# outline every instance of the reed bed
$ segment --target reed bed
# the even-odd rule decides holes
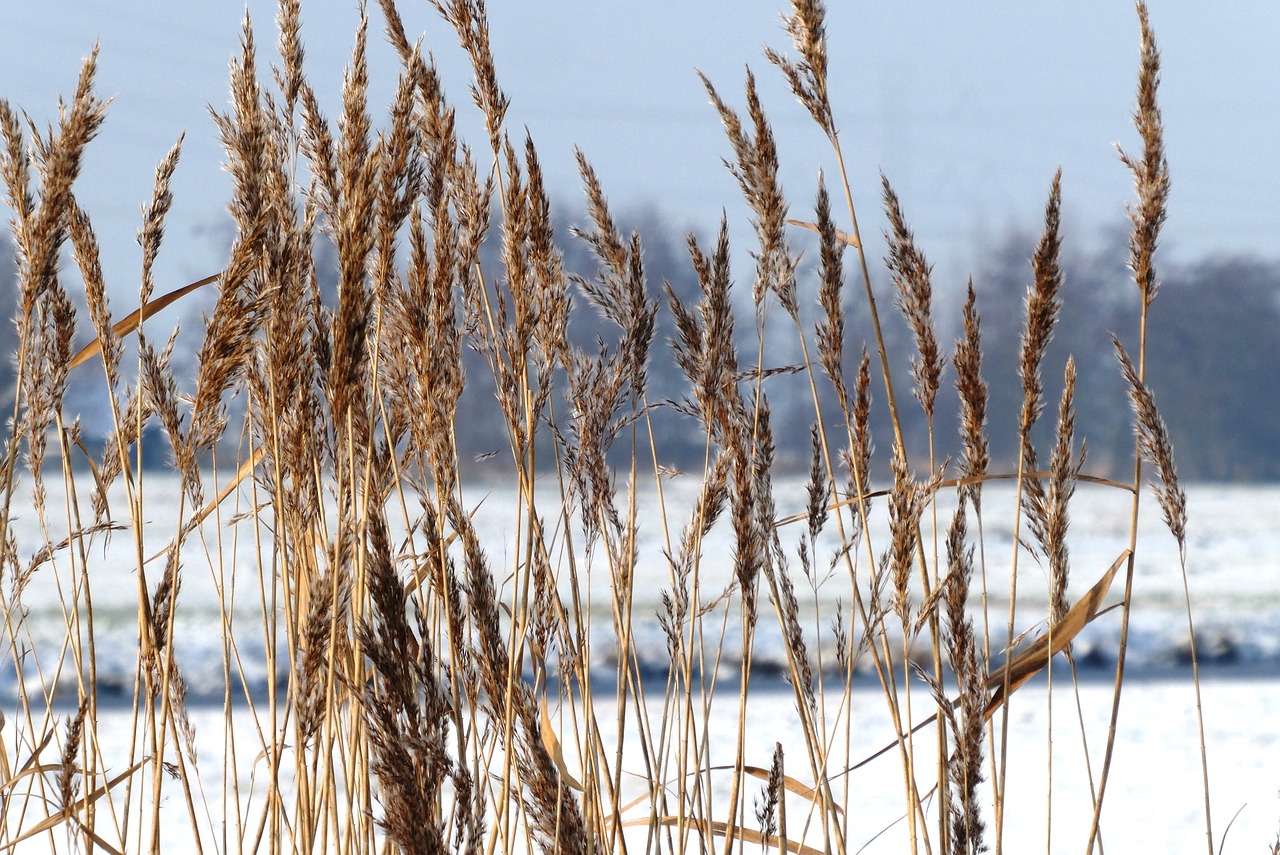
[[[160,165],[139,233],[143,259],[137,309],[124,316],[108,304],[93,226],[73,191],[106,105],[94,90],[95,52],[56,124],[42,132],[0,100],[1,164],[17,256],[18,382],[0,472],[6,663],[18,692],[3,726],[0,846],[92,851],[857,852],[881,827],[900,830],[911,852],[979,852],[1011,849],[1004,839],[1011,752],[1046,750],[1051,789],[1053,740],[1084,740],[1092,815],[1049,816],[1046,846],[1066,827],[1101,852],[1121,715],[1139,513],[1147,477],[1186,567],[1186,510],[1163,420],[1144,371],[1148,308],[1160,290],[1154,258],[1170,188],[1157,98],[1160,59],[1143,4],[1135,117],[1141,149],[1121,155],[1137,186],[1128,248],[1138,300],[1135,328],[1116,332],[1117,369],[1128,381],[1136,440],[1131,475],[1121,483],[1086,471],[1085,445],[1074,433],[1075,364],[1046,365],[1063,294],[1060,176],[1053,176],[1031,263],[1018,368],[1024,401],[1016,424],[987,424],[980,312],[970,286],[955,344],[938,341],[931,267],[888,177],[878,189],[888,256],[882,269],[867,258],[828,81],[828,43],[821,2],[794,2],[784,18],[788,49],[765,51],[829,144],[839,170],[799,215],[778,182],[778,146],[750,71],[739,106],[721,81],[702,79],[732,153],[727,162],[752,212],[751,289],[738,292],[727,222],[711,237],[689,235],[689,278],[697,296],[649,280],[640,236],[617,228],[604,187],[585,154],[577,154],[586,201],[583,226],[557,235],[535,143],[508,125],[481,0],[438,0],[474,70],[468,108],[483,116],[484,136],[466,142],[429,53],[405,30],[393,0],[379,0],[385,37],[402,60],[393,103],[376,111],[368,96],[367,42],[375,25],[362,19],[334,122],[305,74],[298,0],[278,4],[278,64],[267,70],[247,19],[231,70],[231,108],[215,117],[235,190],[228,206],[235,229],[224,270],[178,291],[160,294],[150,271],[161,248],[181,139]],[[1054,720],[1043,747],[1010,744],[1009,721],[1018,688],[1046,671],[1054,693],[1072,693],[1077,678],[1071,643],[1087,624],[1109,611],[1122,628],[1114,651],[1114,704],[1106,733]],[[109,653],[95,615],[101,546],[111,537],[130,543],[137,648],[132,680],[110,700],[98,664]],[[475,521],[485,490],[459,446],[464,393],[491,397],[508,441],[496,462],[509,492],[518,498],[499,542]],[[1073,490],[1090,481],[1132,496],[1131,537],[1109,567],[1072,566],[1067,536]],[[802,356],[787,380],[809,391],[810,432],[778,431],[771,405],[767,339],[780,324]],[[897,763],[884,785],[901,790],[901,813],[869,818],[849,799],[860,775],[886,777],[888,767],[853,748],[873,705],[891,724],[872,736]],[[189,293],[216,291],[190,378],[175,367],[159,311]],[[703,438],[692,501],[677,513],[655,412],[679,412],[685,429]],[[763,692],[762,633],[782,638],[787,747],[748,737]],[[186,636],[211,630],[221,650],[225,678],[196,710],[177,651]],[[99,365],[111,436],[101,448],[65,406],[68,376]],[[983,488],[997,478],[1016,484],[1009,566],[988,563]],[[155,491],[143,455],[161,443],[181,487],[162,543],[144,526]],[[639,632],[653,580],[637,571],[648,560],[663,568],[657,624],[665,646],[664,668],[644,658]],[[54,580],[61,608],[53,645],[26,605],[31,579]],[[881,316],[897,307],[910,330],[915,354],[907,377],[888,357]],[[811,461],[798,504],[779,504],[778,449]],[[609,334],[585,349],[570,335],[574,300],[595,308]],[[685,377],[683,392],[670,400],[649,390],[650,365],[672,358]],[[958,401],[960,455],[940,452],[939,399]],[[584,240],[598,261],[592,276],[567,271],[563,241]],[[17,547],[11,522],[34,514],[45,543],[34,555]],[[1018,594],[1030,561],[1042,562],[1049,596],[1032,604]],[[1012,461],[992,461],[987,431],[1016,431],[1021,453]],[[928,447],[909,447],[902,411],[921,407]],[[210,577],[216,603],[182,595],[191,573]],[[108,703],[128,710],[129,733],[100,730]],[[702,545],[715,529],[731,533],[731,554],[709,554]],[[214,728],[221,757],[197,754],[198,728]],[[336,260],[336,294],[321,288],[323,248]],[[867,318],[866,344],[849,341],[847,318]],[[485,241],[498,241],[501,269],[479,263]],[[803,264],[796,243],[816,237],[817,265]],[[660,555],[641,555],[641,532],[658,532]],[[1046,372],[1064,377],[1058,401],[1046,400]],[[872,440],[872,411],[887,412],[888,431]],[[1212,854],[1206,762],[1205,839]]]

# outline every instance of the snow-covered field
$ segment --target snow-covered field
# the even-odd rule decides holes
[[[1119,724],[1119,737],[1102,819],[1104,851],[1124,853],[1193,853],[1206,851],[1202,785],[1193,696],[1188,679],[1134,679],[1124,689]],[[1204,683],[1204,705],[1216,852],[1229,825],[1223,854],[1269,852],[1280,827],[1280,678],[1236,675],[1214,672]],[[1046,768],[1048,761],[1048,708],[1042,681],[1023,687],[1011,706],[1004,840],[1006,852],[1083,853],[1091,816],[1088,778],[1083,759],[1075,694],[1058,686],[1054,700],[1052,847],[1044,845],[1050,821]],[[849,852],[908,853],[901,766],[892,752],[837,782],[849,816]],[[206,842],[223,840],[222,810],[230,769],[221,761],[225,748],[222,710],[210,705],[192,709],[199,757],[201,837]],[[776,741],[791,758],[803,757],[799,732],[779,724],[793,720],[792,694],[780,686],[753,694],[745,740],[752,763],[768,765]],[[240,739],[235,770],[245,818],[253,826],[262,807],[266,766],[246,727],[247,708],[235,710]],[[858,714],[850,753],[866,757],[893,736],[881,695],[868,689],[854,696]],[[1104,680],[1088,680],[1078,693],[1096,778],[1110,713],[1111,685]],[[170,851],[188,851],[191,825],[175,784],[170,781],[162,809],[162,838]],[[728,726],[712,730],[711,765],[732,763],[736,737],[734,699],[731,692],[717,698]],[[125,706],[108,709],[98,722],[98,736],[107,746],[127,744],[131,719]],[[643,766],[637,757],[628,770],[638,774],[623,779],[631,795],[642,793]],[[608,699],[597,699],[597,716],[605,728],[612,719]],[[994,851],[993,814],[989,804],[982,810]],[[801,801],[789,807],[792,822],[805,815]],[[931,771],[924,759],[917,763],[921,781],[928,781]],[[22,852],[46,851],[43,839]],[[760,790],[749,785],[746,795],[748,806]],[[803,779],[804,769],[787,770]],[[123,753],[113,768],[124,766]]]
[[[1280,487],[1191,486],[1188,569],[1198,635],[1213,654],[1204,666],[1204,705],[1216,839],[1220,839],[1235,814],[1224,852],[1266,852],[1280,821],[1280,611]],[[1180,659],[1187,632],[1177,548],[1161,524],[1154,500],[1144,495],[1136,571],[1129,679],[1123,692],[1117,750],[1103,816],[1104,845],[1112,851],[1205,851],[1199,752],[1189,671]],[[224,670],[218,598],[234,600],[242,675],[252,692],[264,692],[267,682],[251,525],[208,525],[185,554],[178,618],[183,628],[175,643],[192,695],[203,781],[212,816],[219,816],[225,770],[222,701]],[[1049,818],[1045,768],[1050,758],[1043,681],[1026,686],[1011,701],[1006,851],[1044,851]],[[90,554],[101,686],[120,685],[129,696],[135,664],[137,583],[131,539],[124,532]],[[1087,831],[1089,778],[1084,769],[1075,694],[1054,676],[1052,852],[1081,852]],[[1089,588],[1128,543],[1129,503],[1121,492],[1081,486],[1072,510],[1072,597]],[[901,813],[901,769],[890,755],[847,777],[851,851],[905,852],[905,823],[876,836]],[[643,488],[636,503],[642,510],[636,612],[640,655],[660,666],[667,654],[655,614],[667,576],[659,498],[652,488]],[[1119,611],[1104,615],[1082,634],[1075,648],[1100,663],[1085,669],[1079,697],[1096,779],[1110,711],[1112,662],[1119,635]],[[34,574],[22,600],[37,651],[48,658],[67,631],[59,590],[68,584],[58,557]],[[986,546],[994,623],[1001,624],[1009,607],[1004,589],[1012,542],[1013,492],[997,485],[984,498]],[[792,695],[780,684],[763,683],[751,702],[746,745],[759,747],[758,765],[767,765],[774,741],[793,744],[799,735],[787,729]],[[472,487],[468,497],[498,578],[509,570],[513,497],[496,488]],[[863,757],[892,737],[892,728],[877,690],[858,692],[851,757]],[[159,553],[173,533],[174,521],[162,516],[178,505],[172,481],[163,476],[148,476],[146,554]],[[1019,560],[1019,613],[1028,629],[1044,618],[1045,571],[1024,553]],[[794,564],[798,592],[819,615],[814,625],[822,632],[848,587],[832,580],[812,591]],[[729,573],[730,536],[723,522],[704,547],[705,586],[723,584]],[[697,484],[690,478],[675,478],[664,487],[671,539],[676,539]],[[107,705],[98,723],[99,740],[128,742],[128,705]],[[10,721],[2,735],[14,751],[16,682],[10,656],[0,673],[0,693]],[[30,512],[20,512],[14,529],[20,557],[30,556],[42,543]],[[609,580],[603,572],[587,582],[602,632],[609,627]],[[236,760],[243,793],[261,770],[256,746],[242,742]],[[800,484],[780,486],[776,505],[783,516],[803,509]],[[762,628],[756,660],[782,659],[779,633]],[[713,747],[712,763],[732,760],[731,719],[722,744]],[[164,808],[172,823],[185,828],[185,811],[176,804]],[[783,530],[784,547],[800,538],[799,526]],[[952,509],[940,502],[938,524],[944,528]],[[162,569],[158,561],[147,568],[152,586]],[[596,664],[603,674],[612,666],[606,655]],[[244,508],[227,508],[225,520]],[[722,692],[727,707],[737,700]],[[51,490],[50,507],[61,501]]]
[[[1119,737],[1101,821],[1104,851],[1116,853],[1193,853],[1206,851],[1203,789],[1193,696],[1189,679],[1135,679],[1124,688],[1119,720]],[[1280,728],[1280,679],[1223,674],[1205,680],[1203,696],[1216,851],[1230,823],[1223,854],[1266,852],[1280,830]],[[1054,691],[1052,846],[1045,848],[1050,816],[1046,768],[1049,761],[1046,687],[1041,680],[1022,688],[1010,704],[1008,774],[1004,835],[1005,852],[1084,853],[1092,812],[1075,695],[1058,683]],[[901,765],[893,752],[850,774],[845,802],[849,819],[848,851],[869,854],[909,853]],[[745,745],[756,746],[755,763],[767,766],[775,741],[781,741],[787,756],[802,757],[802,743],[796,731],[780,730],[777,722],[792,719],[792,693],[781,691],[753,696]],[[1112,685],[1102,679],[1083,682],[1079,695],[1095,779],[1098,774],[1111,709]],[[857,724],[852,740],[854,758],[864,757],[883,746],[893,733],[882,697],[871,689],[856,696]],[[729,726],[713,749],[711,764],[732,763],[736,730]],[[931,780],[931,751],[916,763],[921,782]],[[989,845],[994,852],[993,814],[988,803],[983,809]],[[732,715],[736,697],[718,699]],[[803,803],[791,808],[791,817],[803,816]],[[936,818],[936,801],[929,816]]]
[[[1201,774],[1192,689],[1186,679],[1130,681],[1120,709],[1120,735],[1102,817],[1102,843],[1111,852],[1206,852]],[[1204,719],[1210,771],[1215,851],[1230,826],[1222,852],[1267,852],[1280,829],[1280,757],[1280,679],[1213,675],[1204,680]],[[1005,852],[1083,852],[1092,813],[1074,693],[1058,688],[1054,700],[1052,818],[1047,784],[1048,722],[1043,683],[1032,683],[1019,692],[1010,708],[1009,792],[1005,814]],[[889,855],[910,851],[902,809],[902,772],[892,753],[847,776],[847,791],[841,792],[849,817],[849,851]],[[225,766],[223,713],[214,707],[192,709],[201,763],[198,771],[206,803],[198,810],[205,842],[222,840],[221,813],[229,769]],[[793,718],[791,692],[779,689],[755,693],[745,737],[751,761],[767,766],[776,740],[790,756],[802,756],[799,733],[779,725]],[[856,723],[851,754],[865,757],[893,736],[881,696],[870,690],[855,695]],[[1085,681],[1078,692],[1096,777],[1112,703],[1110,682]],[[257,746],[240,737],[237,775],[242,801],[246,817],[257,818],[266,770]],[[164,839],[172,851],[184,851],[190,838],[188,816],[172,781],[162,809]],[[737,731],[728,725],[712,745],[712,764],[732,763]],[[110,708],[99,720],[99,733],[126,732],[132,717],[125,708]],[[919,741],[918,768],[924,782],[932,772],[927,739]],[[984,809],[992,851],[995,834],[990,806]],[[734,699],[729,691],[721,700],[732,724]],[[792,818],[804,816],[803,802],[790,807]],[[44,839],[21,851],[46,851]],[[1052,846],[1046,849],[1046,830],[1052,823]],[[758,791],[748,788],[748,805]],[[640,778],[630,780],[639,795]],[[632,772],[644,772],[637,761]]]

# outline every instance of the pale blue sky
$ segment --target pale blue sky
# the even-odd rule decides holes
[[[1137,56],[1137,20],[1127,0],[1043,4],[1002,0],[978,3],[831,3],[832,93],[865,233],[880,231],[878,170],[889,174],[926,253],[946,272],[967,271],[978,249],[1017,224],[1034,231],[1052,173],[1062,164],[1070,240],[1084,244],[1122,216],[1132,182],[1115,157],[1114,142],[1137,147],[1130,121]],[[818,168],[834,169],[824,140],[760,56],[760,46],[790,47],[778,24],[781,0],[652,0],[642,3],[492,0],[489,9],[500,81],[513,100],[508,127],[518,135],[526,125],[537,143],[553,194],[573,205],[580,199],[571,147],[583,147],[618,209],[652,205],[679,225],[712,229],[724,207],[745,242],[747,221],[733,180],[720,164],[728,146],[693,70],[701,67],[731,102],[740,105],[744,64],[755,68],[782,147],[784,185],[796,216],[807,216]],[[228,59],[235,53],[244,6],[237,2],[178,3],[171,0],[47,0],[5,4],[0,12],[0,94],[42,124],[55,117],[58,94],[72,92],[81,58],[101,40],[99,92],[114,98],[106,126],[91,151],[79,192],[103,240],[108,275],[122,301],[136,287],[138,258],[134,236],[156,164],[184,129],[187,135],[161,273],[176,284],[218,267],[214,241],[195,232],[220,223],[228,184],[207,106],[225,107]],[[1164,245],[1178,259],[1225,250],[1277,256],[1280,185],[1280,3],[1252,0],[1209,5],[1176,0],[1151,0],[1152,17],[1165,60],[1163,97],[1175,191]],[[303,0],[307,70],[333,115],[358,13],[349,0]],[[422,34],[451,86],[450,97],[469,121],[468,70],[452,36],[425,2],[402,2],[410,36]],[[385,104],[397,72],[376,6],[371,11],[375,90]],[[263,65],[275,56],[274,2],[251,0]]]

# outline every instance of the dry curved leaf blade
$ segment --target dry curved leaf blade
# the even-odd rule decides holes
[[[1007,663],[989,675],[986,686],[988,690],[993,692],[984,709],[984,720],[989,719],[1011,694],[1042,670],[1055,655],[1065,649],[1084,627],[1096,617],[1118,570],[1132,553],[1126,548],[1102,576],[1071,608],[1060,622]],[[849,768],[846,772],[853,772],[895,747],[908,735],[904,734],[897,739]],[[910,729],[912,734],[933,723],[937,718],[936,712]]]
[[[861,247],[858,241],[851,235],[839,229],[835,229],[836,239],[856,249]],[[807,229],[816,233],[821,234],[819,227],[815,223],[794,219],[786,219],[787,224]]]
[[[622,826],[646,826],[653,822],[669,827],[675,827],[683,824],[704,834],[725,837],[729,836],[729,825],[722,821],[700,819],[667,815],[648,819],[638,819],[624,822]],[[787,852],[802,855],[826,855],[824,851],[773,835],[767,841],[758,830],[736,826],[733,830],[733,839],[769,846],[780,849],[785,842]]]
[[[540,733],[543,744],[553,761],[563,782],[572,789],[582,792],[584,789],[582,785],[567,769],[561,744],[553,728],[548,711],[545,693],[539,698],[541,722]]]
[[[790,776],[783,775],[782,782],[785,790],[809,800],[815,804],[820,804],[822,800],[821,794],[815,789]],[[770,776],[770,769],[748,765],[742,767],[743,772],[760,780],[768,781]],[[838,818],[845,812],[839,805],[833,804],[833,809]],[[732,769],[732,766],[713,767],[713,769]]]
[[[169,292],[147,303],[111,327],[117,336],[124,336],[136,330],[141,324],[179,299],[196,290],[219,279],[222,274],[218,273]],[[95,338],[75,355],[69,363],[68,370],[73,369],[101,352],[101,338]]]
[[[987,687],[995,691],[983,713],[988,719],[1010,694],[1046,667],[1053,656],[1065,649],[1084,627],[1093,620],[1108,592],[1117,571],[1131,554],[1127,548],[1118,557],[1103,576],[1074,604],[1061,621],[1004,666],[988,676]]]

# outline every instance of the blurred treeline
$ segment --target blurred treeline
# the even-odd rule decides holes
[[[1280,261],[1222,255],[1187,264],[1161,262],[1162,291],[1152,307],[1147,376],[1172,435],[1180,474],[1186,481],[1280,481]],[[1075,358],[1078,374],[1076,435],[1087,442],[1089,473],[1122,476],[1132,468],[1131,414],[1111,342],[1113,331],[1133,353],[1137,348],[1137,299],[1126,265],[1125,228],[1085,245],[1067,244],[1062,311],[1045,364],[1047,400],[1055,403],[1038,425],[1047,448],[1068,354]],[[983,373],[991,392],[987,421],[995,470],[1011,468],[1016,456],[1016,423],[1022,395],[1016,364],[1035,232],[1005,235],[971,274],[982,323]],[[705,438],[677,408],[687,386],[670,355],[671,318],[662,288],[665,282],[681,300],[693,305],[699,299],[685,234],[651,211],[621,219],[623,230],[640,232],[651,293],[662,301],[648,391],[660,465],[674,470],[697,471],[705,458]],[[457,435],[466,459],[476,459],[477,473],[502,468],[509,447],[484,366],[473,352]],[[771,408],[779,466],[800,471],[807,463],[812,405],[806,375],[779,370],[764,381]],[[871,271],[897,382],[908,382],[912,345],[908,330],[893,306],[893,288],[882,266]],[[750,305],[753,265],[742,246],[734,248],[740,368],[754,369],[759,313]],[[776,305],[764,311],[765,369],[799,368],[800,358],[791,321]],[[846,356],[851,376],[864,343],[871,340],[860,296],[862,282],[847,260],[845,280],[847,315]],[[957,338],[966,283],[935,276],[934,321],[941,343]],[[580,348],[609,347],[616,331],[581,299],[576,299],[570,335]],[[792,244],[801,257],[799,287],[809,326],[816,318],[816,244],[798,231]],[[557,230],[568,273],[590,279],[597,268],[588,246],[571,235],[572,220],[560,217]],[[927,427],[913,399],[903,398],[899,405],[917,468],[927,464]],[[17,299],[11,248],[5,241],[0,247],[0,313],[12,318]],[[334,294],[337,268],[324,240],[317,245],[317,272],[323,288]],[[954,394],[940,400],[935,435],[947,443],[956,417]],[[481,257],[489,287],[500,282],[499,242],[492,234]],[[876,406],[872,430],[885,450],[891,445],[884,407]],[[630,454],[629,432],[648,430],[642,423],[619,425],[618,454]],[[0,388],[12,402],[13,359],[0,362]],[[547,415],[563,428],[570,420],[563,400],[553,400]],[[12,323],[0,327],[0,346],[9,358],[15,349]],[[883,401],[883,389],[873,355],[872,399]],[[933,451],[939,464],[958,449],[944,444]],[[640,433],[636,444],[647,467],[648,435]],[[703,249],[710,250],[715,234],[698,234]],[[89,408],[83,428],[88,436],[96,433]],[[115,297],[120,317],[132,308]],[[169,445],[156,435],[157,453]]]

